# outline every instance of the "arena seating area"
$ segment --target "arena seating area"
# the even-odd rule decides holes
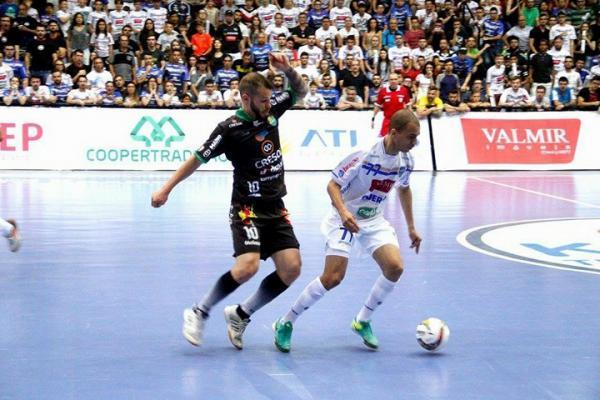
[[[599,5],[595,0],[520,1],[510,0],[371,0],[281,0],[177,0],[167,3],[162,1],[82,0],[4,0],[0,5],[0,97],[4,106],[24,105],[235,108],[240,107],[239,80],[248,72],[259,71],[272,80],[275,93],[286,89],[286,77],[269,65],[268,53],[283,52],[312,89],[297,107],[313,109],[372,109],[379,91],[392,80],[407,87],[411,96],[410,105],[419,111],[434,107],[451,112],[500,109],[575,110],[598,110],[600,106]]]

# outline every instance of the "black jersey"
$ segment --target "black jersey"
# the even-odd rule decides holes
[[[232,203],[244,204],[271,201],[280,199],[287,194],[284,182],[284,169],[278,127],[278,119],[283,113],[294,105],[296,100],[294,94],[288,90],[272,97],[270,115],[264,119],[253,119],[241,109],[224,121],[220,122],[205,143],[195,153],[198,160],[204,163],[224,153],[231,162],[234,168],[234,178],[232,196]]]

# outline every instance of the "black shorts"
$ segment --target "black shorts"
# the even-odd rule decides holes
[[[230,215],[230,225],[232,233],[234,250],[234,257],[251,252],[256,252],[260,253],[260,259],[265,260],[276,252],[286,249],[293,248],[299,249],[299,243],[294,233],[292,225],[288,217],[287,211],[283,206],[283,202],[279,201],[274,207],[270,207],[266,211],[263,207],[257,208],[249,206],[232,205]]]

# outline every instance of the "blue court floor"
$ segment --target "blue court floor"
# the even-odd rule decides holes
[[[411,254],[398,199],[392,198],[385,212],[397,227],[407,268],[399,284],[374,316],[373,325],[382,347],[376,353],[365,349],[349,326],[379,272],[370,258],[353,258],[345,281],[304,314],[295,325],[292,353],[282,354],[275,349],[270,327],[273,320],[285,312],[305,285],[322,271],[324,245],[318,224],[330,205],[325,190],[328,173],[287,173],[287,202],[300,244],[304,263],[302,276],[288,291],[254,315],[246,333],[244,351],[237,351],[227,342],[222,307],[245,299],[274,267],[266,261],[257,276],[216,307],[208,324],[203,348],[192,347],[181,336],[182,310],[198,300],[232,264],[228,211],[231,182],[230,173],[198,172],[178,187],[162,209],[150,208],[150,196],[171,174],[166,172],[0,172],[0,215],[20,220],[25,240],[21,252],[12,255],[0,241],[0,399],[200,399],[205,400],[302,399],[503,399],[600,399],[600,172],[414,173],[412,179],[416,225],[424,239],[420,255]],[[468,249],[456,240],[463,231],[487,225],[560,218],[560,224],[523,231],[494,231],[481,238],[499,248],[517,239],[514,251],[531,258],[535,248],[541,258],[580,253],[575,261],[586,268],[545,268],[550,262],[526,263],[513,260],[503,248],[503,258]],[[451,330],[450,342],[440,353],[428,353],[416,344],[414,330],[419,321],[431,315],[446,320]]]

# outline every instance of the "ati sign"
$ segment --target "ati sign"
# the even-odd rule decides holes
[[[513,119],[473,119],[463,118],[461,121],[468,160],[469,164],[564,164],[572,162],[576,151],[581,122],[579,119],[559,119],[537,120]]]
[[[457,238],[458,242],[469,249],[492,256],[518,262],[541,266],[549,268],[561,269],[600,274],[600,218],[590,219],[562,219],[523,221],[492,225],[474,228],[461,233]]]
[[[313,145],[324,147],[357,147],[357,135],[356,130],[330,129],[319,130],[313,129],[309,129],[300,147],[309,147]]]
[[[0,122],[0,151],[12,152],[19,151],[28,152],[33,142],[40,140],[43,135],[43,130],[40,125],[33,123],[26,123],[20,124]]]

